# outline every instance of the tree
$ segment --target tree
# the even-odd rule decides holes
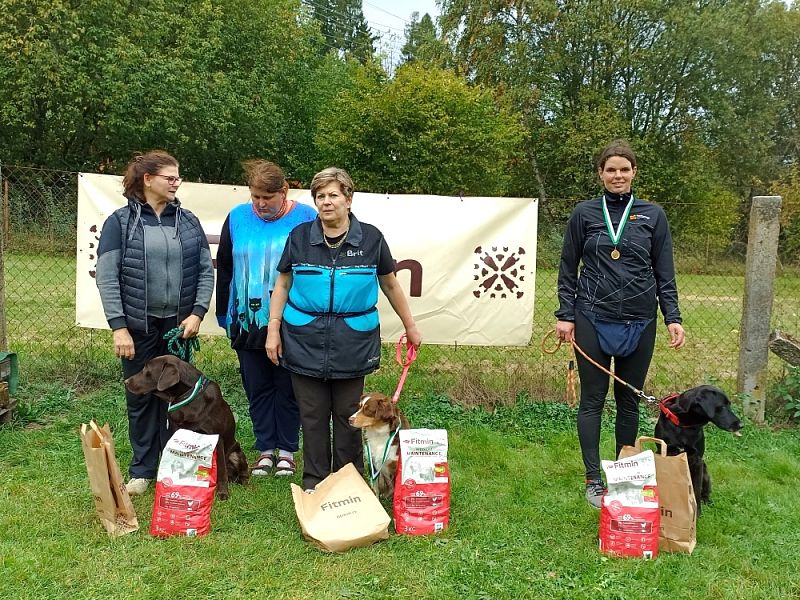
[[[447,44],[438,36],[435,24],[429,14],[426,14],[419,20],[419,13],[413,12],[411,18],[411,22],[406,26],[405,31],[406,40],[401,50],[401,60],[406,63],[417,62],[423,65],[432,67],[445,68],[451,63],[451,55]]]
[[[120,0],[52,1],[0,0],[0,8],[8,17],[0,33],[0,124],[0,157],[3,161],[71,169],[103,169],[119,173],[133,152],[162,147],[179,157],[185,177],[215,181],[240,181],[242,159],[258,156],[275,160],[294,178],[309,178],[315,164],[313,138],[319,114],[327,108],[326,99],[349,84],[353,69],[338,58],[323,56],[319,51],[324,45],[316,23],[301,11],[299,0],[273,0],[266,8],[262,0],[198,0],[191,3],[191,10],[166,0],[131,3]]]
[[[371,32],[363,14],[362,4],[361,0],[309,0],[312,16],[319,22],[327,49],[332,49],[342,53],[346,57],[351,57],[363,64],[373,58],[375,37]]]
[[[518,116],[511,111],[496,104],[492,93],[478,86],[470,86],[452,72],[411,64],[400,67],[392,80],[387,82],[378,73],[363,70],[356,88],[338,94],[321,121],[316,141],[322,165],[335,164],[349,170],[360,190],[373,192],[488,195],[505,195],[509,190],[512,170],[524,137]]]
[[[790,29],[786,15],[792,12],[780,3],[763,4],[757,0],[733,2],[697,2],[693,0],[621,0],[612,3],[589,0],[443,0],[440,24],[455,51],[459,70],[471,80],[492,86],[523,114],[530,141],[524,170],[535,175],[518,182],[540,196],[544,212],[561,213],[547,197],[581,197],[598,191],[592,163],[593,155],[606,140],[626,136],[643,155],[638,189],[665,206],[676,229],[710,212],[677,207],[694,207],[711,196],[726,200],[716,207],[735,219],[739,204],[731,199],[746,196],[757,182],[773,180],[781,172],[776,160],[775,124],[782,106],[797,106],[794,82],[781,91],[784,100],[776,102],[775,81],[796,81],[795,61],[786,59]],[[785,44],[774,41],[774,30],[782,23]],[[792,110],[784,110],[786,121],[792,121]],[[726,229],[709,223],[717,232]]]

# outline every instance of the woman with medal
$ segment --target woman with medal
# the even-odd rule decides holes
[[[656,332],[656,313],[659,306],[670,335],[670,347],[679,350],[685,343],[676,287],[670,229],[664,212],[659,206],[636,197],[630,187],[638,169],[635,154],[625,141],[617,140],[603,148],[598,161],[598,174],[604,188],[602,196],[578,203],[568,221],[561,257],[558,279],[559,308],[556,312],[556,334],[561,341],[577,343],[593,360],[610,370],[613,358],[613,370],[620,378],[639,389],[643,388],[654,348]],[[593,507],[598,508],[605,488],[601,477],[599,443],[602,411],[609,386],[609,377],[578,353],[577,358],[581,389],[577,426],[586,477],[586,499]],[[616,409],[615,437],[617,456],[623,445],[633,445],[638,432],[638,398],[632,391],[614,380]]]

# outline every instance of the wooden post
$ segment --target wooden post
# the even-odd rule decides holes
[[[6,331],[6,325],[5,304],[6,294],[4,274],[4,252],[6,244],[7,224],[7,214],[5,209],[8,204],[8,182],[3,176],[2,165],[0,165],[0,183],[2,183],[3,195],[3,209],[1,217],[2,221],[0,224],[0,351],[8,351]]]
[[[749,223],[742,319],[740,330],[740,344],[737,387],[743,398],[744,414],[757,423],[764,422],[767,375],[768,348],[773,301],[774,280],[776,267],[782,198],[778,196],[757,196],[753,198]]]

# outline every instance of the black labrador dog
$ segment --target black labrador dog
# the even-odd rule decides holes
[[[230,407],[224,399],[217,383],[206,379],[200,371],[190,364],[172,355],[166,355],[150,359],[141,371],[125,380],[125,384],[130,391],[136,394],[152,393],[173,406],[168,415],[171,429],[185,428],[198,433],[219,435],[217,450],[217,495],[222,501],[229,497],[228,481],[246,484],[249,479],[249,470],[246,458],[235,436],[235,420]]]
[[[703,459],[705,450],[704,425],[711,423],[724,430],[739,434],[742,424],[738,417],[732,412],[729,398],[719,389],[708,384],[687,390],[674,398],[665,400],[655,427],[655,437],[666,442],[668,455],[676,455],[685,450],[699,513],[701,503],[711,503],[711,480],[706,464]]]

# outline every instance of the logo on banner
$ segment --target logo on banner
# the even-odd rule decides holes
[[[479,245],[474,252],[477,257],[474,267],[477,272],[474,277],[478,287],[472,293],[477,299],[487,295],[491,298],[505,299],[511,297],[522,298],[524,293],[520,287],[525,278],[525,265],[521,256],[526,254],[524,248],[518,247],[516,251],[512,251],[509,247],[493,246],[488,252]]]

